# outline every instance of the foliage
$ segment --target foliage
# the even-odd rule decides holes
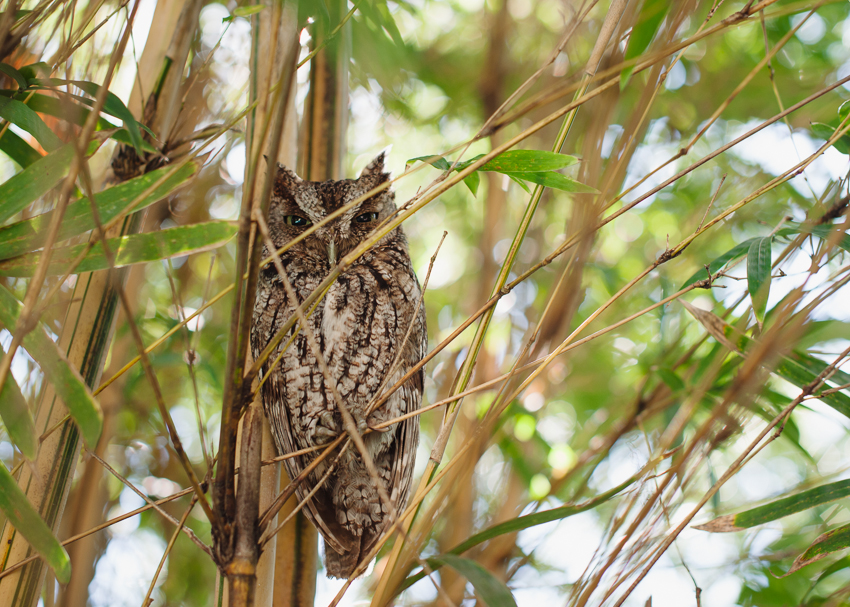
[[[317,602],[348,601],[454,604],[477,597],[487,605],[565,604],[689,604],[701,593],[701,605],[841,604],[850,576],[845,469],[850,395],[848,302],[850,102],[850,6],[839,2],[628,2],[599,65],[587,65],[612,4],[521,0],[389,2],[353,2],[348,24],[332,23],[327,3],[298,3],[302,60],[323,41],[315,32],[352,32],[347,171],[352,176],[389,143],[397,202],[420,281],[430,272],[425,299],[430,341],[415,497],[403,534],[391,533],[373,568],[351,586],[319,579]],[[177,125],[168,142],[153,135],[164,124],[131,98],[139,56],[158,33],[145,31],[154,3],[23,4],[8,33],[0,18],[0,305],[0,481],[4,486],[0,509],[63,582],[68,576],[64,526],[50,531],[12,479],[35,460],[40,444],[66,426],[39,427],[41,397],[56,391],[85,444],[68,504],[93,509],[98,522],[143,509],[99,534],[89,598],[91,605],[140,605],[148,588],[156,604],[213,605],[216,586],[209,515],[194,501],[192,472],[207,489],[222,421],[235,276],[242,276],[237,219],[254,158],[246,158],[250,34],[269,9],[262,4],[202,3],[179,74]],[[79,373],[60,346],[75,288],[85,273],[133,268],[124,288],[131,308],[117,323],[102,378]],[[114,157],[132,152],[145,170],[107,184]],[[115,567],[135,549],[140,588],[118,587]],[[296,72],[296,118],[303,119],[311,61]],[[137,26],[114,74],[109,66],[131,17]],[[97,471],[102,499],[83,493],[88,472]],[[143,233],[114,233],[144,213]],[[144,96],[167,90],[167,68]]]

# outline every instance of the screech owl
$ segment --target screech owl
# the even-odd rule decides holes
[[[380,390],[394,386],[426,353],[427,340],[424,304],[415,312],[422,293],[410,261],[406,236],[398,226],[341,274],[307,321],[345,406],[361,430],[420,408],[424,373],[419,371],[367,418],[367,407]],[[344,431],[340,410],[302,329],[284,354],[278,367],[268,370],[292,334],[287,334],[262,371],[271,374],[262,389],[264,407],[279,451],[284,454],[326,443]],[[304,512],[324,537],[327,576],[348,578],[361,558],[371,549],[391,520],[357,449],[352,445],[343,455],[330,477],[305,506]],[[389,179],[383,152],[364,169],[358,179],[317,182],[302,180],[292,171],[279,164],[270,206],[268,226],[273,243],[279,249],[313,224]],[[282,254],[281,262],[300,303],[304,301],[342,258],[362,242],[381,221],[396,211],[393,192],[386,189],[352,208]],[[408,499],[419,436],[418,415],[363,437],[388,495],[400,513]],[[254,308],[251,344],[255,358],[295,311],[273,263],[261,270]],[[298,487],[296,496],[302,501],[327,470],[333,456],[329,457]],[[316,452],[284,460],[290,478],[294,478],[318,456]]]

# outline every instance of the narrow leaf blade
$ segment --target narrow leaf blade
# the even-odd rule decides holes
[[[824,485],[773,501],[767,504],[733,515],[727,515],[713,520],[708,523],[693,527],[700,530],[711,532],[728,532],[741,530],[773,521],[810,508],[837,500],[850,495],[850,480],[844,480]]]
[[[578,158],[569,155],[539,150],[508,150],[485,164],[478,170],[485,171],[493,171],[507,173],[528,172],[532,173],[554,171],[578,163]]]
[[[771,251],[772,237],[765,237],[757,240],[750,245],[747,255],[747,271],[748,289],[759,325],[763,324],[765,315],[771,280]]]
[[[511,176],[547,187],[573,193],[580,193],[599,194],[598,190],[574,180],[554,171],[542,172],[512,172],[498,171]]]
[[[38,445],[33,418],[26,401],[15,379],[10,373],[7,377],[0,395],[0,416],[12,441],[20,450],[27,459],[34,461]],[[0,358],[6,354],[0,346]]]
[[[234,223],[226,221],[214,221],[205,223],[167,229],[152,233],[134,234],[108,240],[108,245],[115,258],[115,268],[134,264],[160,260],[200,252],[221,246],[236,234],[237,227]],[[0,275],[23,277],[32,276],[38,264],[39,256],[23,255],[0,262]],[[54,249],[48,269],[48,274],[61,275],[68,271],[70,265],[86,248],[86,244]],[[102,245],[98,244],[91,248],[78,265],[73,270],[74,274],[107,269],[110,267]]]
[[[23,345],[32,357],[39,365],[59,396],[64,402],[87,444],[92,447],[96,444],[102,429],[102,414],[100,406],[94,398],[77,370],[70,365],[55,343],[48,335],[40,323],[24,337]],[[16,325],[23,306],[7,289],[0,287],[0,324],[12,331]]]
[[[752,243],[760,239],[758,238],[753,238],[739,244],[710,262],[709,269],[713,275],[718,272],[729,262],[736,260],[746,255]],[[679,290],[686,288],[695,282],[708,277],[704,268],[696,272],[681,286]]]
[[[96,202],[101,222],[106,223],[123,211],[139,196],[168,173],[173,171],[173,167],[164,167],[115,186],[95,195]],[[53,211],[0,228],[0,259],[7,259],[40,248],[43,244]],[[67,206],[57,239],[57,243],[95,228],[95,223],[92,214],[90,201],[86,198],[81,198]],[[138,211],[166,197],[183,184],[195,174],[197,167],[194,163],[189,163],[178,169],[150,194],[133,206],[129,212]]]
[[[791,567],[785,576],[790,575],[806,566],[824,558],[833,552],[850,547],[850,524],[848,524],[829,531],[821,535],[809,546],[805,552],[796,558]]]
[[[0,508],[14,528],[24,536],[33,549],[43,556],[55,573],[57,580],[64,584],[69,583],[71,567],[69,556],[43,520],[32,506],[5,466],[0,461]]]
[[[43,148],[49,152],[54,151],[62,146],[62,142],[56,134],[47,126],[39,115],[31,108],[19,101],[0,96],[0,117],[30,133]]]
[[[473,586],[478,594],[488,607],[516,607],[516,603],[510,591],[504,583],[487,570],[480,564],[470,559],[450,554],[446,554],[428,559],[429,564],[433,562],[437,565],[448,565],[465,577]]]

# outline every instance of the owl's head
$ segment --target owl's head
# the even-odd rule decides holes
[[[365,167],[357,179],[330,180],[321,182],[303,180],[286,167],[279,163],[269,213],[269,227],[274,244],[279,248],[330,214],[390,179],[390,175],[384,168],[386,152],[382,152]],[[395,211],[394,195],[390,188],[374,195],[335,218],[289,250],[289,256],[298,255],[315,262],[324,262],[332,266],[362,242],[380,222]],[[401,234],[400,228],[396,228],[388,237]]]

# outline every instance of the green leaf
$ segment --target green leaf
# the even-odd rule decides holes
[[[845,251],[850,252],[850,237],[837,226],[833,224],[809,225],[791,223],[788,227],[781,229],[777,232],[777,236],[788,237],[800,233],[813,235],[823,240],[827,240],[837,233],[844,234],[837,240],[837,245]]]
[[[14,377],[9,373],[5,381],[3,388],[0,392],[0,416],[12,441],[29,460],[34,460],[36,455],[38,445],[33,418],[26,401],[17,384]],[[4,350],[0,346],[0,357],[4,356]]]
[[[742,356],[751,347],[753,340],[737,331],[734,327],[710,312],[698,309],[684,300],[680,300],[683,305],[714,339],[731,351]],[[772,371],[775,374],[802,389],[812,383],[826,368],[827,364],[813,357],[794,351],[791,355],[782,357]],[[820,400],[850,419],[850,397],[840,391],[820,396]],[[845,377],[837,374],[843,373],[839,371],[832,375],[831,381],[841,381]]]
[[[78,371],[70,365],[54,341],[50,338],[42,325],[38,324],[35,328],[26,334],[23,340],[23,346],[40,366],[45,376],[68,408],[86,443],[93,448],[96,444],[102,429],[102,413],[99,405],[84,382]],[[7,289],[0,287],[0,325],[11,331],[15,328],[23,306]]]
[[[113,92],[107,92],[103,108],[104,112],[121,120],[129,133],[132,143],[138,154],[142,155],[143,149],[140,126],[133,115],[120,99]],[[96,83],[76,80],[70,81],[54,78],[47,79],[36,79],[31,82],[37,86],[49,89],[70,84],[78,87],[93,98],[97,96],[102,87]]]
[[[41,77],[49,77],[52,71],[50,66],[45,62],[39,62],[31,64],[19,68],[20,73],[27,79],[28,83],[32,80]]]
[[[721,270],[728,262],[739,259],[747,254],[751,245],[761,238],[752,238],[737,245],[725,253],[711,261],[709,265],[709,269],[713,275]],[[697,281],[708,277],[705,269],[701,269],[693,274],[678,290],[682,290]]]
[[[19,101],[0,96],[0,117],[19,127],[32,135],[45,150],[52,152],[62,146],[62,142],[54,132],[48,128],[44,122],[33,109]]]
[[[15,162],[24,169],[43,156],[35,150],[31,146],[15,133],[7,129],[0,139],[0,149]]]
[[[57,580],[66,585],[70,579],[71,567],[68,554],[30,503],[27,498],[5,466],[0,461],[0,508],[16,531],[20,532],[34,550],[40,554],[54,571]]]
[[[771,246],[773,237],[769,236],[757,240],[750,245],[747,255],[747,273],[748,287],[754,310],[760,326],[763,325],[769,293],[771,278]]]
[[[233,15],[236,17],[242,17],[246,18],[263,10],[264,6],[262,5],[250,5],[238,7],[233,10]]]
[[[643,54],[649,46],[671,5],[667,0],[647,0],[642,7],[639,18],[630,35],[624,59],[627,61],[635,58]],[[620,89],[625,88],[635,67],[630,67],[623,70],[620,80]]]
[[[464,178],[464,182],[470,190],[472,192],[473,196],[477,196],[477,192],[480,182],[480,178],[479,173],[476,171]]]
[[[484,542],[499,536],[520,531],[531,527],[566,518],[592,509],[608,501],[637,481],[641,473],[638,473],[619,485],[581,504],[575,505],[571,504],[536,513],[518,517],[493,526],[479,533],[474,535],[441,556],[447,554],[458,555]],[[393,597],[427,575],[423,570],[410,576],[403,581],[396,590]]]
[[[477,170],[484,171],[494,171],[502,173],[537,173],[557,170],[578,163],[578,158],[569,155],[539,150],[509,150],[486,163]]]
[[[662,380],[669,388],[675,392],[677,392],[685,389],[685,385],[683,381],[676,373],[669,369],[665,368],[659,368],[656,372]]]
[[[498,171],[501,173],[540,185],[551,188],[574,193],[600,193],[596,189],[571,179],[557,172],[516,172]]]
[[[167,259],[199,252],[219,247],[235,235],[237,228],[235,223],[227,221],[214,221],[205,223],[178,227],[142,234],[134,234],[108,240],[109,249],[115,257],[115,268],[134,264]],[[33,275],[39,261],[39,255],[24,255],[0,262],[0,275],[24,277]],[[70,265],[86,248],[86,243],[68,247],[54,249],[48,269],[48,274],[61,275],[67,271]],[[102,246],[98,244],[90,249],[73,271],[79,273],[108,269],[110,267]]]
[[[850,547],[850,524],[848,524],[829,531],[816,538],[814,542],[809,546],[805,552],[796,558],[788,572],[784,575],[790,575],[795,572],[806,566],[824,558],[830,553]]]
[[[411,165],[417,161],[421,161],[430,164],[439,170],[446,171],[450,170],[451,165],[445,158],[434,155],[418,157],[407,160],[406,165]]]
[[[836,130],[836,127],[828,124],[820,123],[811,123],[812,132],[818,139],[828,140],[832,137]],[[846,132],[831,145],[842,154],[850,154],[850,136]]]
[[[19,222],[0,228],[0,259],[7,259],[40,248],[46,237],[46,230],[51,220],[53,210],[27,220]],[[96,202],[101,222],[105,223],[113,219],[140,195],[174,168],[167,166],[115,186],[95,195]],[[86,198],[82,198],[69,204],[66,209],[56,242],[62,241],[95,228],[90,201]],[[179,169],[153,192],[133,206],[129,212],[138,211],[164,198],[187,181],[196,172],[196,164],[188,163]]]
[[[448,565],[465,577],[473,586],[476,592],[488,607],[516,607],[516,603],[510,591],[505,584],[476,561],[451,554],[447,554],[427,559],[429,565],[435,566]]]
[[[850,479],[824,485],[787,497],[775,500],[767,504],[733,515],[728,515],[717,518],[705,524],[693,527],[700,530],[717,533],[738,531],[773,521],[816,506],[834,501],[850,495]]]
[[[516,183],[521,186],[526,193],[531,194],[531,190],[525,182],[514,174],[509,173],[505,173],[510,179]]]
[[[74,145],[68,144],[35,162],[0,185],[0,223],[4,222],[52,189],[66,174],[74,154]]]
[[[12,66],[8,64],[0,62],[0,72],[4,73],[13,79],[21,90],[26,89],[28,85],[27,81],[24,75]]]

